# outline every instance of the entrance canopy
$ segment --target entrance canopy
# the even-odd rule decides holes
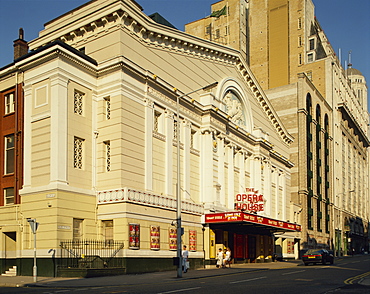
[[[227,224],[231,225],[234,224],[251,225],[261,227],[261,229],[268,229],[271,231],[282,231],[301,232],[301,227],[300,225],[273,219],[254,214],[251,214],[243,212],[224,212],[222,213],[217,213],[207,214],[203,215],[203,224],[212,224],[223,225]]]

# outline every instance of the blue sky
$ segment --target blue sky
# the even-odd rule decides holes
[[[316,8],[315,13],[321,25],[338,56],[340,47],[343,67],[348,61],[348,54],[351,50],[351,59],[353,67],[361,71],[367,80],[368,85],[370,85],[370,24],[369,20],[370,10],[370,0],[313,0]],[[43,24],[66,12],[87,2],[87,0],[0,0],[0,45],[0,68],[12,62],[13,58],[13,40],[18,39],[18,30],[21,26],[25,32],[25,40],[29,41],[37,37],[39,32],[43,29]],[[184,30],[184,24],[204,17],[211,13],[210,5],[218,0],[136,0],[148,15],[155,12],[159,13],[180,30]]]

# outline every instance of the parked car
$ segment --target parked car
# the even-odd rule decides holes
[[[328,250],[324,249],[309,249],[302,257],[303,262],[306,266],[311,263],[313,264],[317,263],[321,263],[324,265],[327,263],[333,264],[334,262],[334,258],[333,254],[329,253]]]

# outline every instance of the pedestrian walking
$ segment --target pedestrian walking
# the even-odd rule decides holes
[[[184,273],[186,273],[189,267],[189,259],[188,261],[189,255],[189,251],[187,249],[186,245],[183,246],[182,255],[183,262],[182,266]]]
[[[219,253],[218,251],[217,258],[216,267],[218,268],[222,268],[223,266],[224,254],[222,248],[219,248]]]
[[[229,247],[228,246],[225,252],[225,257],[223,262],[224,266],[225,268],[228,263],[230,268],[231,266],[231,251]]]

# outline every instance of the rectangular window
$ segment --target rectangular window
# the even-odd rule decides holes
[[[160,128],[159,129],[160,123],[161,113],[159,111],[155,111],[154,114],[154,131],[158,133]]]
[[[179,131],[178,128],[177,120],[174,120],[174,128],[173,139],[176,140],[177,140],[177,136]]]
[[[209,26],[206,26],[206,30],[205,34],[208,35],[212,34],[211,33],[211,25],[207,25]]]
[[[10,93],[10,94],[5,95],[5,114],[9,114],[14,112],[15,110],[15,102],[14,93]]]
[[[218,29],[216,29],[216,38],[220,38],[220,30]]]
[[[110,97],[106,97],[104,98],[105,108],[105,116],[106,120],[110,120],[111,116],[111,106]]]
[[[80,92],[75,90],[74,93],[74,113],[80,115],[84,114],[83,113],[83,101],[84,93]]]
[[[311,39],[309,39],[309,50],[314,50],[315,48],[315,39],[313,38]]]
[[[103,228],[104,239],[106,246],[113,244],[113,239],[114,241],[113,234],[113,220],[102,220]]]
[[[298,19],[298,29],[302,29],[302,19],[300,16]]]
[[[314,61],[314,54],[313,53],[309,53],[308,55],[307,53],[307,60],[309,63]]]
[[[82,169],[83,165],[83,144],[84,140],[80,138],[76,137],[74,137],[74,168],[78,169]]]
[[[5,136],[5,158],[4,162],[5,164],[4,169],[5,167],[5,174],[9,174],[14,173],[15,163],[15,149],[14,134],[10,134],[12,135]]]
[[[298,47],[301,47],[302,45],[302,36],[299,36],[298,39]]]
[[[302,55],[300,52],[298,59],[299,66],[300,65],[302,65]]]
[[[5,188],[4,191],[4,204],[6,205],[10,205],[15,203],[14,200],[14,188],[12,187],[10,188]]]
[[[108,173],[111,169],[111,150],[110,141],[106,141],[104,142],[105,146],[105,150],[106,164],[106,170]]]
[[[81,241],[83,237],[83,219],[78,219],[74,218],[73,221],[73,241]]]

